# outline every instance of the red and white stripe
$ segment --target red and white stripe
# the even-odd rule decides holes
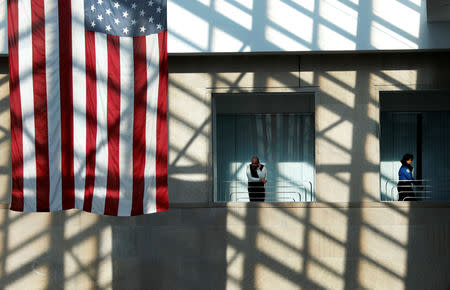
[[[8,0],[8,20],[11,115],[12,171],[13,175],[11,209],[19,211],[52,211],[74,208],[100,214],[126,216],[150,213],[168,210],[167,177],[167,130],[166,119],[167,71],[166,31],[144,37],[124,38],[88,31],[84,27],[84,2],[56,0]]]

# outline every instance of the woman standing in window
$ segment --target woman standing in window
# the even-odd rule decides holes
[[[399,201],[403,201],[406,197],[410,196],[410,197],[414,196],[413,191],[412,184],[413,186],[413,180],[414,180],[412,175],[413,167],[412,168],[413,155],[408,153],[409,154],[405,154],[401,160],[402,165],[400,168],[398,173],[399,177],[399,181],[397,187],[399,195],[398,194],[398,199]]]

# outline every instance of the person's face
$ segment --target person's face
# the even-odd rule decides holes
[[[409,165],[411,165],[413,161],[414,160],[410,159],[405,162]]]
[[[259,163],[257,158],[252,158],[251,163],[251,164],[253,167],[257,167]]]

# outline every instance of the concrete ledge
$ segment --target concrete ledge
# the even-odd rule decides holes
[[[195,202],[171,203],[169,207],[174,209],[181,208],[450,208],[450,202],[424,202],[412,201],[410,202],[338,202],[334,203],[328,202],[266,202],[262,203],[256,202],[220,202],[209,204],[211,203]],[[0,209],[9,209],[10,205],[5,203],[0,203]]]
[[[172,208],[188,208],[192,207],[199,208],[212,208],[216,207],[221,208],[238,208],[242,207],[251,208],[265,207],[272,208],[406,208],[418,207],[421,208],[450,208],[450,202],[421,202],[414,201],[410,202],[338,202],[334,203],[330,202],[266,202],[262,203],[258,202],[217,202],[212,204],[204,203],[173,203],[169,206]]]

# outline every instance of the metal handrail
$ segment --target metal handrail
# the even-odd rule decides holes
[[[432,181],[428,179],[414,180],[403,180],[391,179],[387,179],[385,185],[385,190],[386,194],[388,191],[388,183],[393,182],[399,183],[397,182],[401,181],[408,181],[415,182]],[[391,187],[391,199],[394,200],[392,193],[393,188],[394,188],[398,185],[394,185],[392,189]]]
[[[427,190],[418,190],[414,191],[414,190],[412,191],[404,191],[402,192],[409,193],[430,193],[433,191]],[[390,193],[392,201],[393,199],[394,201],[393,190],[394,188],[399,187],[412,187],[408,185],[399,185],[395,187],[392,187]],[[425,188],[426,187],[430,188],[433,186],[420,186]]]
[[[284,193],[297,194],[299,197],[300,202],[302,200],[302,196],[300,192],[265,192],[266,196],[267,194],[271,195],[270,194],[276,195],[274,194],[282,194]],[[239,201],[237,200],[242,199],[242,197],[238,197],[238,194],[248,194],[248,191],[242,191],[240,192],[236,192],[230,193],[230,200],[232,200],[234,194],[236,196],[235,199],[235,201]],[[276,197],[279,199],[287,199],[284,197]],[[291,199],[294,201],[296,200],[292,198],[288,198]]]
[[[425,184],[418,185],[414,185],[414,183],[419,182],[427,182],[431,181],[430,179],[410,180],[403,180],[391,179],[387,179],[385,185],[385,191],[387,194],[388,190],[388,183],[396,182],[397,184],[393,186],[392,187],[390,191],[390,196],[392,201],[394,201],[393,190],[398,187],[409,187],[412,185],[397,185],[399,181],[411,182],[413,186],[419,186],[425,188],[430,188],[433,186]],[[432,191],[417,190],[416,191],[412,191],[414,193],[419,193],[423,192],[424,193],[430,192]],[[410,192],[411,191],[406,191],[406,192]]]
[[[408,199],[421,198],[431,199],[432,198],[426,195],[424,196],[419,196],[415,195],[413,196],[407,196],[401,201],[406,201],[404,200],[408,198]],[[430,193],[433,191],[429,191],[423,190],[425,191],[402,191],[405,193],[414,193],[412,194],[421,193]],[[393,197],[392,198],[394,201]]]
[[[412,196],[410,197],[408,196],[404,198],[403,201],[404,201],[408,199],[414,199],[418,198],[425,199],[431,199],[431,197],[427,196]]]
[[[239,184],[244,185],[248,188],[248,187],[253,188],[258,188],[273,189],[271,188],[280,189],[295,188],[300,189],[301,192],[297,191],[289,192],[284,191],[282,192],[278,192],[272,191],[266,192],[267,194],[274,193],[274,194],[279,193],[283,194],[289,193],[299,195],[299,200],[301,201],[303,195],[305,202],[308,194],[308,189],[312,197],[313,186],[311,181],[300,181],[301,184],[297,185],[298,186],[282,185],[278,186],[274,185],[270,185],[270,184],[278,181],[281,182],[286,182],[283,180],[279,180],[267,182],[269,183],[269,185],[266,184],[262,186],[248,186],[248,181],[240,180],[226,180],[221,183],[227,183],[231,184],[229,189],[232,191],[229,195],[231,200],[233,200],[233,196],[235,196],[234,202],[235,201],[239,200],[238,195],[239,193],[243,193],[247,194],[249,191],[238,191]],[[284,199],[284,197],[277,197],[280,199]],[[295,199],[292,200],[295,202]]]
[[[271,198],[262,198],[254,197],[251,199],[260,199],[266,201],[276,201],[280,199],[291,200],[293,201],[291,202],[295,202],[295,199],[287,197],[280,197],[269,199]],[[246,200],[250,201],[250,197],[240,197],[239,199],[238,197],[236,201],[242,200]]]

